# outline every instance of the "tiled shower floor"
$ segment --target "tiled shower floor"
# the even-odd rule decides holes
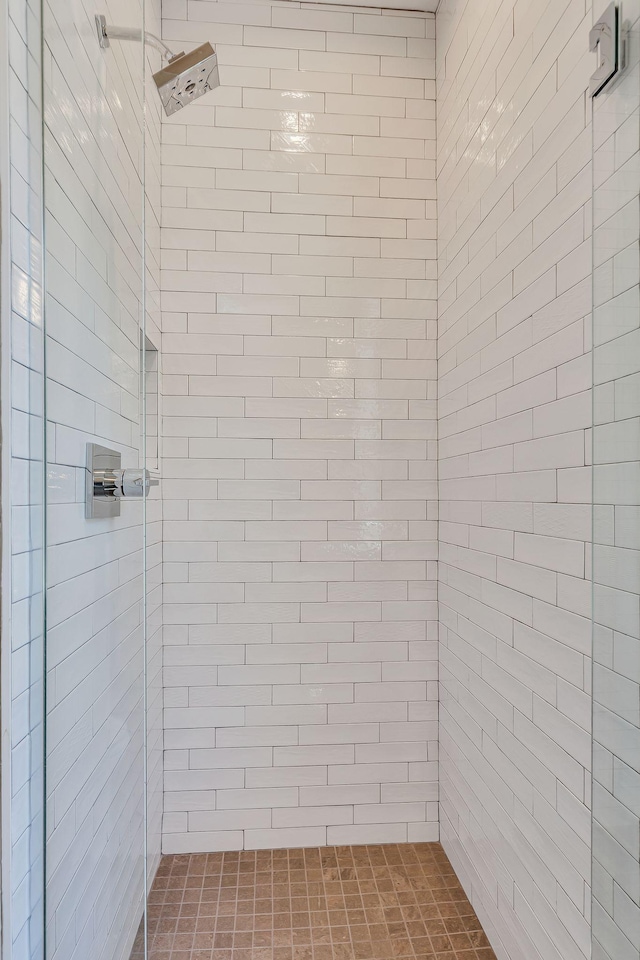
[[[164,856],[149,898],[149,957],[153,960],[384,960],[398,958],[426,960],[495,960],[495,956],[441,846],[436,843]],[[143,955],[135,949],[131,960]]]

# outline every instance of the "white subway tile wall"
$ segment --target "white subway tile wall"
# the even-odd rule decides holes
[[[235,3],[175,0],[164,5],[164,39],[186,49],[209,38],[217,44],[223,86],[163,123],[162,172],[163,409],[165,780],[164,852],[437,839],[436,373],[435,17],[286,2]]]
[[[594,62],[587,41],[593,17],[589,0],[571,0],[553,5],[513,0],[442,0],[438,14],[439,431],[441,680],[441,830],[444,844],[502,960],[582,960],[590,954],[589,910],[590,848],[590,590],[587,578],[590,531],[589,430],[590,425],[591,191],[591,105],[586,93]]]
[[[640,73],[639,68],[640,0],[632,0],[623,7],[629,30],[628,65],[619,82],[595,101],[593,120],[594,162],[594,428],[593,446],[594,480],[593,615],[594,619],[593,918],[593,960],[636,960],[640,952],[640,760],[640,674],[638,653],[640,649],[640,526],[640,501],[638,432],[640,409],[640,355],[638,348],[640,317],[640,228],[638,219],[640,182]]]

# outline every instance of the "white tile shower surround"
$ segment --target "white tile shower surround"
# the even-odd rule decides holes
[[[149,773],[149,869],[154,872],[160,854],[161,752],[160,499],[148,501],[146,603],[144,607],[142,503],[124,503],[119,519],[84,519],[85,445],[91,440],[122,451],[123,466],[136,466],[141,460],[139,380],[143,218],[142,162],[147,161],[147,331],[159,343],[157,296],[159,281],[159,224],[153,229],[153,208],[158,209],[160,117],[154,89],[147,113],[148,150],[143,152],[142,45],[118,43],[103,53],[98,49],[94,30],[75,29],[78,15],[92,25],[94,6],[72,10],[55,2],[44,6],[45,60],[45,189],[48,466],[47,567],[47,960],[127,960],[143,909],[144,711],[143,617],[147,614]],[[108,10],[115,21],[139,26],[143,5],[119,1]]]
[[[436,382],[435,60],[433,16],[274,2],[240,3],[170,0],[164,6],[163,38],[179,48],[210,38],[217,45],[223,87],[163,124],[162,210],[165,781],[164,850],[170,852],[437,839]]]
[[[438,15],[439,467],[440,522],[439,533],[441,833],[443,841],[501,960],[582,960],[590,954],[589,912],[590,846],[590,599],[587,545],[590,535],[590,293],[591,105],[586,92],[594,61],[587,42],[593,14],[588,0],[537,3],[518,0],[442,0]]]
[[[230,82],[164,127],[165,362],[166,760],[165,846],[175,850],[413,838],[435,811],[435,701],[435,625],[434,352],[435,193],[396,195],[397,186],[434,187],[433,18],[322,6],[164,0],[165,37],[191,47],[210,35]],[[588,359],[590,146],[587,35],[593,18],[590,0],[561,0],[555,5],[525,0],[441,0],[439,29],[441,487],[442,504],[443,841],[502,960],[580,960],[588,954],[588,615],[584,546],[588,536]],[[17,123],[12,135],[13,233],[15,292],[15,409],[36,428],[21,386],[29,369],[38,370],[38,337],[22,338],[36,301],[20,296],[39,269],[26,251],[37,236],[26,201],[30,129]],[[15,22],[12,63],[25,116],[27,23]],[[21,669],[29,639],[25,632],[15,674],[16,722],[36,677]],[[32,539],[16,562],[18,626],[35,605],[22,572]],[[24,725],[15,752],[16,786],[29,795],[25,753],[32,732]],[[57,429],[80,430],[84,400],[75,393],[73,410],[56,407]],[[28,830],[16,821],[15,877],[26,876]],[[17,489],[24,489],[38,454],[16,450]],[[24,905],[17,949],[29,957],[27,899],[18,887],[16,902]],[[623,900],[601,899],[622,927],[630,919]],[[18,529],[37,529],[37,512],[16,506]],[[63,229],[77,244],[77,222],[69,210]],[[427,759],[413,753],[428,741]],[[264,353],[278,339],[281,353]]]

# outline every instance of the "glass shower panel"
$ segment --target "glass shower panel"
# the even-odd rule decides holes
[[[44,346],[42,315],[42,233],[41,14],[39,0],[28,0],[20,4],[5,4],[0,15],[0,104],[1,143],[0,175],[2,191],[0,262],[1,348],[1,371],[3,422],[7,427],[2,438],[3,468],[2,475],[2,595],[0,605],[2,642],[0,671],[2,714],[2,851],[1,864],[2,910],[1,920],[2,954],[23,960],[43,960],[44,825],[44,683],[43,660],[44,609],[43,582],[44,544],[44,410],[43,406]]]
[[[43,0],[44,238],[47,445],[46,782],[46,960],[125,960],[146,955],[143,921],[146,903],[147,635],[149,597],[154,596],[147,564],[147,499],[92,500],[89,451],[98,453],[97,466],[110,470],[145,467],[146,326],[147,304],[145,285],[145,56],[142,42],[113,42],[107,50],[99,47],[94,14],[105,13],[109,22],[142,33],[145,26],[143,0],[110,0],[103,10],[81,0]]]
[[[640,301],[639,297],[640,89],[639,53],[640,0],[626,0],[619,6],[626,43],[626,65],[621,75],[593,100],[593,371],[594,375],[593,504],[593,960],[640,960]],[[595,20],[602,13],[606,4],[594,7]]]

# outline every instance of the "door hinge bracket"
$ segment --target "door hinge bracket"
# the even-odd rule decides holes
[[[590,50],[599,54],[599,64],[598,68],[591,77],[590,88],[591,97],[597,96],[614,78],[622,69],[624,65],[624,47],[619,4],[612,2],[592,28],[589,35]]]

